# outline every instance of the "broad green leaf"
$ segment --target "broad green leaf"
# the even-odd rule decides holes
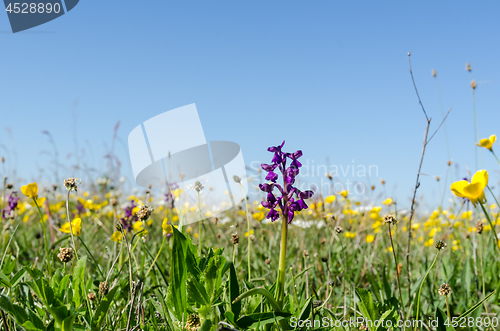
[[[303,307],[302,308],[300,315],[299,320],[302,321],[309,319],[311,316],[312,302],[312,298],[309,298],[305,303]],[[305,330],[305,326],[301,328],[299,329],[301,330]]]
[[[207,294],[204,286],[194,277],[190,277],[187,284],[187,292],[190,299],[201,305],[209,305],[210,303],[210,299]]]
[[[397,319],[398,319],[398,315],[397,308],[393,308],[384,312],[379,319],[380,323],[379,328],[378,326],[377,331],[384,331],[388,329],[387,325],[386,320],[391,320],[392,322],[391,326],[392,325],[396,325]]]
[[[63,301],[64,297],[68,290],[68,284],[70,276],[71,275],[67,275],[63,277],[59,284],[59,288],[57,289],[56,296],[59,299],[57,300]]]
[[[241,301],[235,302],[234,301],[239,295],[240,293],[239,286],[234,266],[232,262],[230,262],[229,271],[230,269],[229,286],[230,294],[231,306],[231,310],[234,315],[233,317],[235,321],[236,320],[237,320],[241,311]]]
[[[256,288],[249,290],[245,292],[239,296],[234,300],[233,299],[233,303],[237,302],[245,298],[250,296],[259,294],[265,297],[268,301],[272,307],[275,312],[281,312],[281,310],[278,304],[271,293],[267,290],[266,289],[261,287],[262,288]]]
[[[113,300],[116,292],[118,290],[118,286],[116,286],[110,290],[108,294],[104,297],[103,298],[92,319],[91,326],[92,324],[92,330],[101,330],[102,323],[104,322],[106,315]]]
[[[278,312],[266,312],[264,313],[250,314],[239,319],[236,323],[241,328],[250,329],[254,329],[260,326],[267,324],[276,322],[290,317],[291,315],[290,313]]]
[[[375,322],[377,318],[377,312],[370,292],[360,288],[356,288],[355,291],[357,296],[359,300],[359,308],[364,317],[368,320]],[[371,331],[376,331],[375,326],[369,325]]]
[[[62,327],[64,321],[70,314],[67,307],[63,305],[62,305],[58,307],[47,307],[47,310],[51,313],[55,320],[57,325]]]
[[[174,226],[173,228],[174,236],[172,252],[171,274],[172,278],[171,286],[169,288],[171,296],[170,297],[174,309],[174,313],[178,320],[182,320],[186,314],[187,306],[186,308],[187,300],[186,290],[187,270],[186,262],[187,248],[186,239],[183,234],[178,231]]]
[[[200,331],[210,331],[212,324],[211,320],[210,319],[206,319],[203,324],[199,330]]]
[[[447,315],[438,307],[436,307],[436,309],[435,316],[438,324],[437,327],[436,331],[452,331],[456,330],[451,326],[451,320],[449,320]],[[445,323],[450,324],[449,326],[445,325]]]
[[[16,260],[12,258],[13,257],[9,254],[6,258],[4,262],[5,263],[3,267],[2,272],[6,275],[10,275],[12,272],[15,266]]]
[[[25,269],[21,269],[12,277],[10,283],[11,281],[11,286],[14,287],[19,284],[25,275],[26,274],[26,270]]]
[[[5,311],[14,317],[17,323],[21,325],[25,323],[28,319],[28,315],[25,310],[21,307],[17,305],[12,303],[6,296],[0,295],[0,309],[4,310]]]
[[[22,326],[25,330],[36,331],[45,331],[46,329],[45,327],[41,328],[40,328],[36,326],[30,321],[26,321],[26,322],[22,324]]]
[[[11,285],[10,282],[9,278],[4,274],[1,271],[0,273],[0,285],[4,287],[9,287],[9,289]]]
[[[64,331],[73,331],[73,325],[76,315],[71,315],[64,319],[63,323],[62,324],[61,330]]]
[[[225,314],[226,319],[233,325],[237,324],[235,322],[235,317],[233,313],[234,312],[228,311],[226,311]]]
[[[77,307],[80,306],[85,299],[84,298],[85,293],[84,290],[84,279],[86,264],[87,257],[83,255],[77,262],[74,268],[73,272],[72,283],[74,291],[73,296],[73,301]]]

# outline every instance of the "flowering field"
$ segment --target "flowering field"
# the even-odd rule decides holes
[[[418,175],[411,209],[402,211],[391,197],[386,196],[380,201],[367,202],[346,191],[323,197],[319,192],[299,190],[295,182],[302,166],[300,159],[307,150],[287,152],[285,142],[269,148],[269,162],[261,165],[261,183],[257,186],[261,199],[244,201],[240,206],[221,215],[213,216],[201,204],[191,205],[183,201],[184,187],[157,193],[145,189],[134,195],[125,194],[118,184],[105,177],[93,184],[73,177],[52,185],[22,182],[14,183],[5,178],[2,193],[2,210],[0,280],[1,330],[254,330],[499,330],[500,286],[499,204],[489,185],[488,170],[478,170],[470,178],[454,179],[446,193],[455,197],[448,208],[437,207],[430,215],[419,211],[415,195],[419,185]],[[496,135],[477,141],[478,147],[494,153]],[[192,188],[200,195],[210,195],[198,181]],[[203,222],[189,223],[188,219],[202,214]],[[383,191],[384,182],[371,187],[372,191]],[[241,185],[241,179],[235,176],[234,181]]]
[[[95,191],[82,191],[79,179],[69,178],[55,187],[40,187],[35,183],[5,184],[3,191],[2,252],[0,280],[2,291],[0,298],[1,320],[3,330],[165,330],[262,329],[387,330],[392,329],[453,330],[451,316],[457,330],[496,330],[498,325],[499,245],[495,230],[499,207],[494,197],[489,198],[487,170],[478,171],[469,182],[464,180],[453,183],[450,190],[458,197],[449,209],[437,209],[430,215],[414,216],[410,226],[410,213],[400,214],[390,197],[372,207],[363,206],[346,191],[324,198],[294,187],[295,177],[299,174],[301,151],[286,154],[282,145],[270,148],[272,162],[261,165],[267,180],[260,185],[264,200],[248,202],[220,217],[208,217],[202,222],[179,226],[190,212],[198,212],[197,207],[182,204],[182,188],[154,197],[147,189],[135,196],[125,196],[103,180]],[[492,149],[493,137],[480,143],[484,148]],[[410,256],[406,259],[409,226],[411,229]],[[204,195],[203,184],[194,188]],[[402,327],[396,327],[398,321],[405,321]]]

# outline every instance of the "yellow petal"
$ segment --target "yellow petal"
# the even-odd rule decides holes
[[[489,139],[491,143],[491,144],[495,143],[496,139],[496,135],[491,135]]]
[[[110,240],[111,240],[115,242],[121,243],[122,239],[122,235],[120,231],[115,231],[117,232],[114,232],[110,238]]]
[[[458,181],[454,183],[450,186],[451,191],[457,196],[460,197],[465,198],[466,196],[464,193],[464,188],[468,186],[469,184],[467,181],[463,180],[462,181]]]
[[[479,182],[475,182],[477,183],[472,183],[468,185],[463,188],[463,192],[466,197],[470,199],[477,199],[483,192],[484,187],[481,186],[483,185]]]
[[[489,177],[488,172],[485,170],[478,170],[474,175],[471,181],[471,184],[480,183],[481,190],[482,190],[487,186]]]
[[[71,229],[72,227],[73,233],[73,235],[80,235],[81,233],[81,220],[80,218],[76,218],[71,222],[71,226],[69,222],[65,223],[59,230],[64,233],[71,233]]]
[[[325,200],[325,202],[330,204],[334,202],[336,200],[336,196],[334,195],[330,195],[332,196],[328,196]]]
[[[24,195],[30,198],[37,198],[38,196],[38,187],[36,182],[34,182],[21,187],[21,190]]]

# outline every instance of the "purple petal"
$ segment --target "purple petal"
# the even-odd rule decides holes
[[[298,168],[302,167],[302,165],[298,160],[294,159],[291,164],[291,166]]]
[[[278,175],[272,171],[270,171],[265,178],[267,180],[274,182],[278,179]]]
[[[259,188],[263,191],[269,193],[273,191],[273,185],[271,184],[264,183],[266,184],[259,184]]]
[[[274,171],[274,169],[275,169],[277,165],[273,164],[274,165],[264,164],[265,163],[261,164],[261,168],[265,171]]]
[[[311,198],[314,194],[314,192],[310,190],[306,190],[308,191],[304,191],[299,193],[299,197],[302,199],[307,199]]]
[[[301,199],[297,201],[298,206],[299,204],[300,210],[304,209],[308,209],[308,207],[304,200]]]

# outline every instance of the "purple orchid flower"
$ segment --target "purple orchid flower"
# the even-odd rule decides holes
[[[6,208],[2,210],[2,218],[9,218],[13,216],[13,211],[17,208],[18,202],[21,199],[17,196],[17,192],[12,192],[8,197],[7,202],[7,206]]]
[[[259,187],[262,191],[267,193],[266,200],[262,201],[262,206],[270,210],[266,217],[274,221],[279,218],[279,213],[276,208],[279,207],[282,213],[290,224],[294,217],[294,213],[309,208],[304,200],[312,197],[315,194],[309,190],[303,192],[293,186],[295,179],[298,175],[300,171],[299,169],[302,165],[298,160],[303,154],[301,150],[291,153],[286,153],[282,152],[285,141],[281,145],[268,148],[268,151],[274,153],[271,164],[262,164],[261,168],[268,173],[265,179],[272,183],[259,184]],[[278,167],[283,179],[283,187],[277,183],[279,176],[275,171]],[[281,195],[275,196],[273,192],[276,187]],[[290,164],[287,168],[287,159],[291,160]]]
[[[125,207],[124,212],[124,217],[120,219],[121,222],[124,229],[130,232],[132,229],[132,225],[136,220],[137,222],[137,218],[132,212],[135,207],[136,207],[135,202],[134,200],[129,201],[131,202],[130,206]]]

